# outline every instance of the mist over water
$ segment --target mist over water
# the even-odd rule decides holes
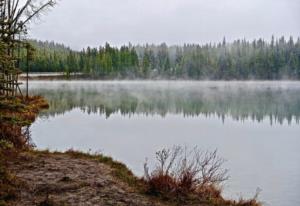
[[[230,170],[231,180],[224,186],[225,196],[237,198],[241,195],[251,197],[259,186],[263,190],[260,199],[273,206],[294,206],[299,204],[300,178],[300,153],[299,149],[300,141],[300,83],[287,81],[277,82],[232,82],[206,81],[202,82],[192,81],[56,81],[37,81],[30,84],[30,93],[44,95],[50,103],[50,109],[41,113],[40,118],[31,128],[33,141],[39,149],[64,150],[71,148],[87,151],[100,151],[127,164],[137,175],[143,175],[143,164],[146,157],[152,160],[156,151],[164,147],[170,147],[176,145],[197,146],[204,150],[213,150],[217,148],[221,156],[228,160],[225,166]]]
[[[276,123],[282,124],[286,120],[289,124],[293,121],[299,124],[300,110],[300,84],[297,82],[220,82],[216,81],[198,82],[189,81],[185,82],[151,81],[127,81],[87,82],[81,81],[65,82],[32,82],[30,91],[34,94],[41,94],[47,98],[50,104],[50,109],[41,114],[44,116],[51,116],[64,113],[78,107],[83,113],[97,113],[102,114],[109,118],[112,114],[120,112],[124,116],[131,116],[135,114],[154,115],[156,114],[164,117],[169,114],[179,114],[185,117],[202,115],[207,116],[216,116],[225,121],[226,117],[230,117],[238,121],[242,121],[248,119],[259,122],[268,119],[271,124]]]

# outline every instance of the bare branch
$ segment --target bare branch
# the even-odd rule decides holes
[[[158,164],[151,174],[149,174],[149,169],[147,162],[144,164],[145,178],[153,187],[162,187],[153,189],[158,190],[162,189],[166,192],[184,191],[189,192],[202,191],[206,188],[214,187],[218,187],[222,182],[226,181],[229,177],[227,174],[228,170],[222,168],[225,161],[217,155],[217,150],[210,152],[203,152],[196,147],[189,151],[187,147],[174,146],[172,149],[164,149],[156,153],[156,157]]]
[[[31,20],[32,20],[33,17],[37,16],[43,11],[47,8],[49,7],[53,7],[55,5],[55,1],[51,0],[48,1],[48,2],[38,8],[39,9],[33,10],[33,13],[29,14],[27,18],[27,19],[24,20],[22,24],[20,24],[20,27],[24,25]]]
[[[14,22],[18,22],[20,18],[24,13],[24,12],[30,4],[32,0],[27,0],[25,4],[23,5],[21,9],[19,9],[16,15],[13,20]]]

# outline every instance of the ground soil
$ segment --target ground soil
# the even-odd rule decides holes
[[[74,206],[103,205],[107,206],[112,205],[116,206],[120,205],[145,206],[155,206],[166,205],[166,203],[162,203],[157,200],[142,194],[116,178],[112,174],[112,169],[107,165],[88,158],[74,158],[67,154],[41,154],[26,152],[22,152],[16,159],[9,161],[9,169],[22,183],[19,189],[17,199],[9,203],[11,205],[22,206],[45,205],[69,205]]]

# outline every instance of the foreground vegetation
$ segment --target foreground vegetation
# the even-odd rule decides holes
[[[118,48],[107,44],[98,48],[86,48],[81,51],[75,51],[62,44],[57,44],[53,42],[46,42],[31,40],[31,43],[36,50],[36,58],[31,64],[30,72],[63,72],[68,75],[73,72],[79,72],[89,76],[89,78],[128,78],[165,79],[225,79],[225,80],[238,79],[242,80],[249,79],[261,79],[265,80],[286,79],[300,79],[300,38],[296,39],[291,38],[287,39],[283,37],[277,38],[273,37],[269,42],[262,39],[250,41],[243,39],[239,39],[231,43],[226,42],[225,37],[222,42],[213,44],[211,43],[202,45],[196,44],[186,44],[182,46],[168,46],[164,43],[160,45],[129,45]],[[22,57],[21,66],[24,72],[26,69],[26,54],[24,50]]]
[[[183,161],[179,161],[180,167],[184,168],[177,176],[164,170],[164,166],[157,168],[150,174],[148,168],[145,179],[137,178],[122,164],[102,155],[94,155],[84,154],[74,151],[69,151],[65,153],[55,153],[34,151],[30,138],[29,126],[34,122],[40,110],[48,108],[48,104],[44,98],[39,96],[33,97],[28,97],[28,86],[26,98],[17,95],[20,90],[18,79],[20,72],[18,67],[29,69],[29,61],[33,59],[33,52],[28,42],[21,41],[21,36],[27,33],[26,25],[47,8],[54,6],[56,1],[52,0],[40,1],[28,0],[21,5],[19,0],[0,0],[0,34],[0,127],[0,206],[9,205],[38,205],[42,206],[61,205],[83,205],[88,201],[93,205],[154,205],[184,204],[189,205],[195,204],[200,205],[231,205],[256,206],[260,205],[255,199],[248,201],[227,201],[222,198],[218,183],[226,179],[225,173],[218,173],[220,164],[214,153],[210,154],[212,158],[206,159],[213,167],[203,165],[200,160],[200,165],[196,162],[197,167],[192,168]],[[68,74],[79,68],[84,69],[84,72],[99,75],[120,75],[147,76],[150,65],[145,50],[141,67],[136,51],[131,46],[123,47],[119,50],[106,45],[105,49],[93,50],[87,49],[87,54],[69,51],[65,60],[60,55],[61,61],[51,60],[51,64],[55,63],[60,65],[51,65],[51,68],[61,68]],[[163,45],[163,50],[157,53],[159,74],[167,74],[172,71],[169,58]],[[207,175],[199,176],[206,179],[200,180],[197,171],[198,166],[203,169],[208,168]],[[168,153],[164,150],[157,155],[162,157],[161,162],[168,161]],[[23,60],[17,55],[22,48]],[[52,197],[60,198],[59,201],[53,200]],[[41,54],[48,58],[45,51]],[[68,201],[62,201],[67,196]],[[39,62],[39,57],[34,63]],[[54,58],[58,57],[54,53]]]
[[[227,179],[227,171],[221,168],[223,160],[217,156],[216,152],[203,154],[195,150],[188,152],[196,156],[182,156],[186,151],[179,147],[169,150],[161,150],[157,154],[160,165],[151,171],[145,163],[145,176],[141,178],[136,177],[125,165],[101,154],[86,154],[71,150],[64,153],[33,150],[29,135],[26,129],[35,119],[39,111],[48,107],[47,102],[41,97],[30,97],[26,99],[18,98],[1,99],[0,104],[1,131],[0,142],[0,205],[25,205],[32,201],[40,205],[67,205],[76,199],[65,200],[55,194],[66,192],[84,191],[85,197],[92,195],[89,191],[97,191],[96,200],[102,201],[100,191],[111,195],[104,201],[128,201],[123,205],[130,204],[128,195],[135,194],[136,201],[140,201],[139,205],[202,205],[206,206],[215,205],[260,206],[256,199],[235,201],[225,200],[222,196],[219,184]],[[111,183],[117,187],[125,188],[121,192],[116,190],[110,184],[101,186],[103,190],[98,191],[96,182],[102,178],[113,179]],[[97,171],[92,173],[95,177],[88,176],[82,178],[90,182],[83,182],[73,178],[77,175],[72,170],[82,175],[89,174],[85,170]],[[60,170],[62,175],[58,177],[58,183],[54,183],[47,177],[55,175]],[[31,185],[35,185],[33,196],[27,195],[32,193]],[[90,165],[88,169],[81,165]],[[60,159],[66,163],[59,163]],[[70,172],[70,167],[74,167]]]
[[[19,187],[20,181],[16,179],[16,177],[7,170],[7,161],[9,158],[13,158],[17,156],[20,151],[28,149],[32,147],[28,128],[35,119],[40,110],[43,109],[48,108],[48,104],[44,98],[38,96],[25,98],[21,97],[1,97],[0,100],[0,205],[4,205],[6,201],[16,198],[17,194],[17,188]]]
[[[48,108],[48,104],[45,99],[39,96],[29,97],[25,99],[21,97],[3,97],[0,101],[0,122],[1,120],[0,129],[1,133],[0,134],[0,139],[3,141],[7,141],[11,143],[15,148],[21,149],[25,147],[29,146],[28,132],[25,128],[29,126],[35,119],[40,110]]]
[[[139,178],[135,177],[129,169],[123,164],[115,161],[111,158],[98,154],[94,155],[82,153],[71,150],[64,153],[44,151],[27,150],[20,152],[12,158],[6,158],[11,172],[15,172],[19,175],[13,177],[13,184],[5,185],[9,190],[10,194],[5,196],[7,205],[28,205],[34,203],[37,205],[78,205],[82,204],[101,205],[110,205],[113,203],[117,205],[188,205],[211,206],[259,206],[261,205],[255,198],[251,200],[240,200],[236,201],[226,200],[222,197],[220,188],[212,186],[203,186],[201,190],[190,190],[188,179],[181,185],[173,184],[175,180],[172,176],[152,176],[152,179]],[[179,188],[189,190],[176,190]],[[171,187],[166,187],[166,183]]]

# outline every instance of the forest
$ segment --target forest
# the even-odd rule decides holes
[[[81,51],[75,51],[62,44],[57,44],[53,42],[32,40],[29,41],[35,49],[34,59],[30,63],[30,72],[64,72],[67,76],[71,73],[81,73],[93,78],[121,79],[125,78],[132,79],[136,78],[145,79],[180,79],[245,80],[253,79],[264,80],[293,79],[300,79],[300,37],[296,40],[292,37],[285,39],[284,37],[276,38],[273,35],[270,41],[266,41],[262,39],[248,41],[244,39],[235,41],[228,43],[225,38],[220,43],[200,45],[201,44],[186,44],[182,46],[168,46],[164,43],[157,45],[135,45],[130,44],[119,47],[113,47],[108,43],[98,48],[87,47]],[[26,54],[24,50],[21,54],[21,69],[26,71]]]

